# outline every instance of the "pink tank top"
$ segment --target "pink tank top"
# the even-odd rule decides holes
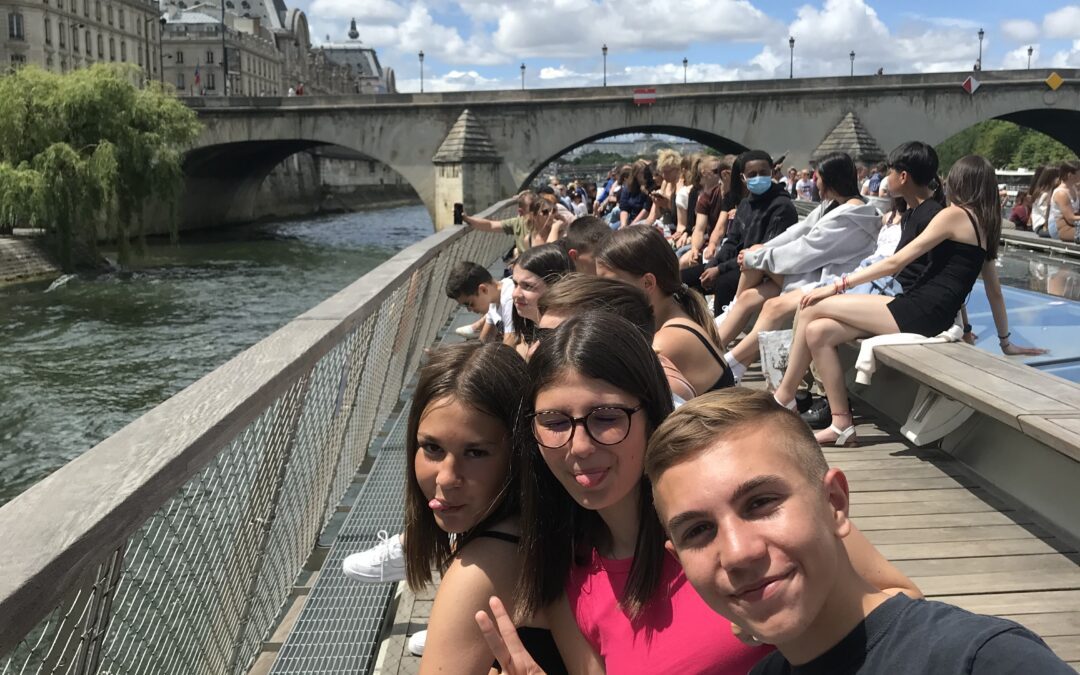
[[[613,560],[600,557],[594,549],[590,565],[572,568],[566,587],[567,597],[577,623],[584,636],[603,659],[609,675],[648,673],[665,673],[725,675],[744,675],[765,655],[772,651],[771,647],[749,647],[732,635],[730,622],[710,609],[691,586],[677,560],[666,553],[659,588],[663,594],[648,605],[634,623],[620,610],[618,603],[628,578],[632,559]]]

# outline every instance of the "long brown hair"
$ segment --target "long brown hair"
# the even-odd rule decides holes
[[[555,477],[541,455],[530,426],[538,393],[569,372],[604,381],[639,400],[643,407],[647,438],[673,410],[671,394],[664,372],[647,339],[626,320],[611,313],[593,310],[565,321],[542,341],[528,362],[528,386],[515,432],[516,452],[520,462],[522,490],[521,521],[524,564],[518,584],[515,605],[523,615],[532,615],[562,595],[572,567],[588,564],[590,551],[608,534],[599,514],[578,504]],[[664,535],[653,505],[651,485],[642,473],[638,508],[639,528],[633,561],[619,605],[632,617],[636,617],[660,589],[659,584],[664,558]]]
[[[682,283],[677,256],[658,229],[648,226],[631,226],[616,231],[606,241],[597,255],[597,260],[607,267],[639,276],[649,273],[653,275],[659,288],[665,295],[673,296],[680,306],[705,333],[714,344],[719,346],[721,341],[715,325],[714,318],[702,296]]]
[[[996,259],[1001,230],[1002,214],[995,169],[984,157],[976,155],[966,155],[952,165],[945,182],[945,190],[947,198],[951,204],[964,208],[972,214],[980,229],[986,253],[988,259]]]
[[[454,555],[455,546],[450,534],[439,528],[418,483],[414,459],[418,451],[417,432],[423,412],[434,401],[450,397],[498,420],[503,424],[510,439],[527,383],[525,364],[515,350],[500,343],[466,344],[445,347],[431,352],[428,362],[421,370],[409,414],[405,442],[406,447],[405,534],[403,545],[408,585],[416,591],[431,582],[432,567],[444,570]],[[510,452],[510,463],[499,497],[491,504],[485,517],[471,529],[455,538],[458,550],[476,532],[481,532],[488,526],[520,511],[520,483],[513,452]]]

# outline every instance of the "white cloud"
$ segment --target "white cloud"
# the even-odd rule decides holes
[[[310,15],[322,18],[357,19],[358,25],[362,26],[369,23],[382,23],[400,20],[406,16],[406,9],[392,0],[366,0],[362,3],[358,3],[353,0],[313,0],[310,9]]]
[[[1051,67],[1080,67],[1080,38],[1072,42],[1071,49],[1056,52],[1051,58]]]
[[[1007,38],[1016,42],[1031,42],[1037,40],[1040,34],[1040,30],[1037,24],[1033,21],[1021,19],[1015,19],[1011,20],[1006,20],[1001,23],[1001,28],[1002,32]]]
[[[499,3],[487,2],[468,10],[474,18],[498,21],[493,36],[493,45],[504,53],[524,57],[545,57],[553,55],[564,57],[599,56],[601,44],[607,44],[612,54],[651,50],[682,49],[694,43],[759,41],[780,25],[747,0],[624,0],[617,3],[613,0],[555,0],[542,4],[523,4],[514,0],[504,0]]]
[[[1043,22],[1043,29],[1046,36],[1052,38],[1075,38],[1080,35],[1080,6],[1074,5],[1065,7],[1045,15]]]
[[[1029,60],[1028,53],[1028,46],[1021,46],[1006,53],[1001,66],[1004,69],[1024,69],[1028,67]],[[1038,67],[1039,53],[1039,49],[1038,45],[1030,45],[1033,50],[1030,60],[1031,67]]]
[[[464,71],[452,70],[442,75],[425,75],[424,82],[424,92],[466,91],[500,89],[511,88],[513,83],[503,80],[483,77],[476,70]],[[420,78],[411,79],[398,79],[397,83],[400,91],[405,92],[420,92]]]

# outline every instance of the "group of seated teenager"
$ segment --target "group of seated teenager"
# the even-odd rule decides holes
[[[856,442],[836,345],[854,338],[903,331],[933,336],[953,324],[978,275],[983,277],[1005,353],[1038,351],[1012,346],[994,264],[1001,219],[993,168],[982,157],[963,157],[940,182],[933,148],[912,141],[890,155],[887,175],[895,206],[883,217],[862,201],[855,164],[843,153],[824,158],[815,173],[822,204],[802,222],[787,222],[790,197],[771,180],[771,157],[757,150],[717,164],[717,183],[742,187],[721,246],[733,237],[734,297],[718,327],[703,296],[689,285],[670,235],[652,223],[612,229],[593,215],[571,220],[551,241],[535,239],[537,221],[466,220],[474,228],[522,235],[509,277],[500,280],[474,261],[457,262],[447,278],[446,295],[481,316],[477,342],[434,349],[420,372],[407,423],[406,530],[344,560],[344,572],[361,581],[405,580],[417,590],[441,576],[426,632],[413,636],[409,646],[422,655],[421,673],[869,673],[1071,673],[1035,635],[1017,624],[922,599],[918,588],[876,550],[848,517],[848,480],[826,464],[820,446]],[[798,315],[787,372],[775,393],[755,392],[734,386],[754,357],[749,350],[758,331],[780,325]],[[791,408],[812,359],[832,407],[831,427],[815,434]],[[744,340],[725,352],[757,311],[759,317]]]

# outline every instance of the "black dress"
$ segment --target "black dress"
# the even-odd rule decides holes
[[[529,627],[519,627],[517,631],[520,640],[535,662],[549,675],[566,675],[567,671],[550,630],[541,628]],[[519,536],[496,531],[488,530],[476,534],[473,536],[491,538],[513,544],[519,544]],[[501,672],[499,664],[496,660],[491,667]]]
[[[986,258],[986,252],[982,246],[979,229],[971,213],[965,211],[974,229],[978,245],[973,245],[945,239],[930,251],[930,264],[908,292],[896,296],[887,306],[901,332],[921,334],[930,338],[953,326],[957,314],[964,303],[980,273]]]

